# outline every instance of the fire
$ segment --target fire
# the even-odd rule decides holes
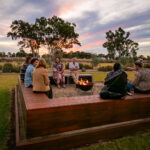
[[[89,83],[90,82],[86,79],[84,80],[81,78],[78,82],[79,85],[88,85]]]

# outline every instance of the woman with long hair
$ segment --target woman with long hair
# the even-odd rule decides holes
[[[52,98],[52,89],[50,85],[50,81],[48,76],[48,72],[46,68],[46,62],[43,58],[39,60],[39,64],[38,65],[35,69],[33,73],[33,92],[38,93],[44,93],[50,98]]]
[[[65,83],[64,68],[63,64],[60,59],[60,58],[57,57],[54,64],[53,65],[53,78],[56,83],[58,88],[60,88],[61,83],[62,85],[65,89]]]

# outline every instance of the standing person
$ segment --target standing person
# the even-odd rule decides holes
[[[25,74],[26,70],[28,66],[31,62],[31,57],[29,55],[27,58],[26,56],[26,61],[25,62],[21,68],[20,73],[20,78],[22,82],[24,82]]]
[[[39,60],[39,62],[38,66],[34,69],[33,74],[33,92],[38,93],[44,93],[50,98],[52,98],[52,90],[50,86],[50,81],[48,77],[48,70],[46,68],[46,62],[43,58]]]
[[[127,75],[122,69],[120,64],[119,63],[115,63],[113,69],[114,70],[108,73],[106,78],[105,79],[104,86],[101,91],[100,94],[100,96],[104,99],[118,99],[126,95],[127,91],[126,87],[127,83]]]
[[[79,69],[79,65],[77,61],[76,63],[76,58],[72,58],[72,62],[69,63],[69,67],[71,76],[72,76],[75,83],[77,84],[78,82],[79,75],[78,71]]]
[[[27,68],[25,74],[25,78],[24,83],[25,87],[33,87],[32,74],[35,68],[38,64],[39,60],[38,62],[38,58],[32,58],[31,63]]]
[[[60,84],[62,83],[62,85],[65,89],[65,80],[64,71],[64,67],[60,59],[60,58],[57,57],[54,64],[53,65],[53,78],[56,83],[58,88],[60,88]]]
[[[136,61],[135,64],[135,69],[133,70],[136,70],[135,78],[134,81],[132,81],[128,82],[127,87],[129,92],[131,89],[134,89],[134,92],[137,93],[149,93],[150,91],[150,70],[149,70],[145,68],[143,68],[143,63],[139,61]]]

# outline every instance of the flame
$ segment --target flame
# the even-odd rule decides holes
[[[89,83],[90,82],[86,79],[87,80],[83,80],[82,77],[78,82],[79,85],[88,85]]]

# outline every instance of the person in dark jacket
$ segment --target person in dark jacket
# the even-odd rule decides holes
[[[25,74],[26,70],[28,66],[31,62],[31,57],[29,55],[27,58],[26,56],[26,61],[25,62],[21,68],[20,73],[20,78],[22,82],[24,82]]]
[[[104,86],[101,91],[100,93],[100,97],[104,99],[119,99],[126,95],[127,91],[126,87],[127,83],[127,75],[121,68],[121,67],[120,63],[115,63],[113,69],[114,70],[109,73],[108,73],[106,78],[105,79]]]

